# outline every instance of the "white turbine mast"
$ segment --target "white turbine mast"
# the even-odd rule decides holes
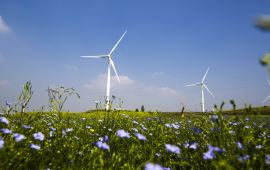
[[[114,46],[109,53],[109,54],[104,55],[88,56],[80,56],[83,58],[107,58],[108,60],[108,65],[107,82],[106,99],[106,108],[104,109],[109,110],[110,102],[110,98],[109,100],[110,96],[110,68],[112,67],[114,71],[119,83],[120,83],[120,80],[115,67],[114,63],[112,59],[112,55],[116,48],[119,44],[122,39],[125,35],[127,31],[125,31],[122,35],[118,41]]]
[[[201,98],[202,96],[201,101],[201,106],[202,112],[205,112],[204,93],[203,89],[205,88],[214,99],[214,95],[212,93],[205,84],[204,82],[207,74],[210,68],[208,67],[207,71],[205,73],[201,82],[187,85],[184,87],[193,86],[201,86],[201,96],[202,94]]]
[[[263,101],[263,103],[267,101],[270,97],[270,95],[268,95]],[[270,86],[270,81],[268,79],[268,83]]]

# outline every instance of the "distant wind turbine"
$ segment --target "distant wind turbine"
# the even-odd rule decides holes
[[[269,99],[270,97],[270,95],[266,97],[263,101],[263,103]],[[270,86],[270,81],[268,79],[268,83]]]
[[[202,112],[205,112],[204,99],[204,93],[203,89],[206,88],[206,89],[213,98],[214,98],[214,95],[212,93],[207,87],[204,83],[204,81],[209,70],[209,66],[207,70],[205,73],[201,82],[200,83],[196,83],[188,85],[187,85],[184,87],[191,86],[201,86],[201,91],[202,97],[201,101],[202,99],[201,104]]]
[[[125,31],[121,37],[111,50],[109,53],[110,54],[105,55],[89,56],[80,56],[83,58],[107,58],[108,60],[108,72],[107,83],[106,100],[106,105],[105,109],[108,110],[109,110],[110,101],[109,97],[110,93],[110,71],[111,65],[120,84],[120,80],[115,67],[114,63],[112,59],[112,55],[116,48],[119,44],[122,39],[125,35],[127,31]]]

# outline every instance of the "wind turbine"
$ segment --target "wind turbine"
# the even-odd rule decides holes
[[[204,81],[209,70],[209,66],[207,70],[205,73],[201,82],[188,85],[187,85],[184,87],[191,86],[201,86],[201,92],[202,96],[201,100],[202,100],[201,102],[202,112],[205,112],[204,99],[204,93],[203,89],[205,88],[214,99],[214,95],[212,93],[207,87],[204,83]]]
[[[263,103],[269,99],[270,97],[270,95],[266,97],[263,101]],[[270,81],[268,80],[269,85],[270,85]]]
[[[125,31],[122,35],[118,41],[114,46],[109,53],[109,54],[104,55],[88,56],[80,56],[83,58],[107,58],[108,60],[108,68],[107,83],[106,100],[106,105],[105,109],[108,110],[109,110],[110,101],[109,97],[110,93],[110,68],[112,67],[114,71],[119,83],[120,83],[120,80],[115,67],[114,63],[112,59],[112,55],[116,48],[119,44],[122,39],[125,35],[127,31]]]

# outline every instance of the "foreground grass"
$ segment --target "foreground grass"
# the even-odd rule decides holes
[[[270,133],[269,128],[265,128],[261,122],[252,122],[253,118],[242,117],[236,116],[224,118],[221,113],[212,116],[206,115],[193,116],[140,112],[118,111],[109,112],[100,111],[89,113],[63,113],[59,114],[47,113],[34,113],[10,115],[2,115],[1,117],[7,118],[9,122],[0,121],[1,136],[3,143],[2,148],[0,143],[0,169],[144,169],[148,163],[158,164],[164,168],[177,169],[218,169],[222,168],[227,169],[265,169],[269,168],[270,162]],[[129,133],[129,136],[121,137],[116,132],[121,129]],[[33,134],[39,132],[44,133],[44,139],[38,138]],[[21,141],[17,141],[17,133],[26,136]],[[97,145],[98,140],[110,147],[108,148]],[[165,144],[171,144],[180,150],[167,148]],[[146,139],[138,138],[137,133],[143,135]],[[11,130],[13,132],[7,133],[3,129]]]

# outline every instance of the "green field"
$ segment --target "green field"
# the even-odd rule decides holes
[[[270,165],[270,130],[265,125],[263,121],[253,121],[253,120],[270,118],[264,115],[244,116],[224,116],[219,112],[213,115],[196,115],[189,113],[180,114],[174,113],[165,114],[161,113],[136,112],[128,111],[97,111],[89,113],[51,113],[39,112],[31,113],[2,115],[0,119],[1,138],[0,143],[0,169],[145,169],[150,168],[191,169],[267,169]],[[8,122],[4,119],[7,118]]]

